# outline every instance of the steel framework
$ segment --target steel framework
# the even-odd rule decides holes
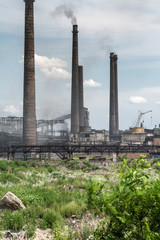
[[[13,159],[16,153],[21,153],[25,155],[30,154],[56,153],[61,159],[67,158],[65,157],[70,156],[74,153],[84,153],[88,154],[93,153],[99,153],[103,154],[116,153],[116,154],[123,153],[139,153],[160,154],[160,145],[152,146],[154,145],[124,145],[116,144],[98,143],[94,142],[94,143],[79,142],[79,143],[75,142],[65,141],[66,142],[59,143],[55,143],[51,145],[38,145],[36,146],[32,145],[28,146],[20,145],[8,147],[0,147],[0,153],[3,154],[5,153],[9,155],[8,156],[12,155]]]

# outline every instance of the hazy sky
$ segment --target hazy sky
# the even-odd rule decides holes
[[[138,110],[147,111],[151,110],[154,112],[144,115],[143,119],[145,127],[152,128],[160,123],[160,9],[159,0],[83,0],[79,1],[61,0],[36,0],[34,4],[35,8],[35,31],[36,87],[37,119],[44,118],[49,119],[70,113],[71,93],[70,83],[71,79],[72,43],[72,27],[71,20],[66,17],[64,13],[64,9],[73,10],[73,17],[77,18],[77,22],[79,29],[79,63],[84,66],[85,99],[85,106],[90,110],[90,122],[92,128],[101,129],[108,129],[109,115],[109,53],[114,52],[118,54],[119,108],[119,113],[120,129],[126,129],[133,125],[138,116]],[[1,83],[0,100],[0,116],[7,116],[11,115],[22,116],[23,90],[23,66],[24,44],[24,10],[25,4],[23,0],[4,0],[0,2],[0,79]]]

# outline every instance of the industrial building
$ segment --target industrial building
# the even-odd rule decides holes
[[[155,132],[149,133],[142,127],[138,126],[138,125],[134,128],[126,131],[120,135],[119,130],[118,84],[118,56],[114,52],[110,53],[110,88],[109,121],[109,131],[105,130],[92,130],[89,121],[89,112],[84,103],[83,78],[83,66],[79,66],[78,37],[78,25],[73,25],[72,37],[72,55],[71,104],[71,112],[64,116],[58,118],[47,120],[44,119],[36,120],[36,105],[35,82],[34,38],[34,4],[35,0],[24,0],[25,4],[25,24],[24,47],[24,79],[23,102],[23,117],[18,118],[13,116],[5,117],[0,117],[0,142],[1,146],[8,146],[16,144],[30,145],[45,144],[50,144],[55,141],[67,141],[65,140],[73,141],[105,143],[112,142],[126,143],[130,144],[135,143],[141,144],[146,143],[146,139],[150,137],[154,137]],[[70,130],[63,125],[67,119],[71,119],[71,125]],[[53,128],[59,123],[62,128],[58,130]]]

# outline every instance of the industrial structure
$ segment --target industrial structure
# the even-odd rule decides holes
[[[48,144],[51,142],[58,140],[67,140],[69,137],[69,130],[67,126],[67,122],[66,121],[71,118],[71,114],[69,114],[57,118],[48,120],[44,119],[40,119],[36,121],[37,142],[37,144]],[[14,117],[8,116],[10,117],[0,117],[0,146],[10,146],[16,144],[25,145],[23,142],[23,118],[21,117]],[[35,144],[31,144],[29,145],[33,145]]]
[[[79,134],[82,133],[91,132],[91,128],[89,125],[89,114],[88,109],[84,107],[83,85],[83,66],[79,66],[78,63],[78,25],[73,25],[73,32],[72,30],[73,36],[72,55],[72,86],[71,105],[71,134],[73,134],[77,139],[79,138]]]
[[[20,118],[11,116],[0,118],[0,148],[1,146],[0,153],[4,151],[13,155],[17,152],[26,154],[27,153],[31,154],[32,152],[36,153],[53,152],[61,157],[65,157],[67,153],[70,157],[75,152],[84,152],[88,154],[95,153],[107,154],[114,153],[118,154],[131,153],[146,153],[150,154],[150,150],[154,152],[159,150],[160,140],[158,131],[154,131],[145,130],[143,126],[139,126],[142,115],[152,111],[145,112],[141,112],[138,119],[135,127],[126,131],[122,134],[119,133],[119,122],[118,99],[118,58],[116,54],[112,52],[110,54],[110,88],[109,111],[109,131],[105,130],[101,130],[91,129],[89,122],[89,111],[84,105],[83,66],[79,66],[78,55],[78,25],[73,25],[72,58],[72,70],[71,105],[71,113],[60,117],[48,120],[44,119],[36,120],[35,80],[34,40],[34,4],[35,0],[24,0],[25,4],[25,14],[24,69],[24,84],[23,107],[23,117]],[[70,133],[66,124],[66,120],[71,119],[71,124]],[[59,129],[55,128],[58,123],[61,127]]]
[[[25,4],[25,31],[24,62],[24,85],[23,106],[23,143],[26,145],[36,145],[36,114],[35,93],[35,70],[34,49],[34,6],[33,2],[35,2],[35,0],[24,0]]]
[[[113,141],[118,139],[119,135],[119,125],[118,108],[118,72],[117,67],[118,69],[117,62],[118,57],[114,53],[110,53],[110,105],[109,130],[110,140]]]
[[[79,132],[79,95],[79,86],[78,81],[79,83],[78,74],[78,27],[77,25],[73,25],[73,40],[72,57],[72,88],[71,105],[71,133],[76,134],[80,133]]]
[[[83,66],[78,66],[78,73],[79,89],[79,122],[80,132],[83,131],[84,123],[84,102],[83,91],[84,93],[83,88]]]

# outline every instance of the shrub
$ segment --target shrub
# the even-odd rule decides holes
[[[122,163],[120,174],[120,181],[118,185],[110,192],[106,193],[102,190],[103,186],[99,184],[95,185],[92,184],[88,190],[88,205],[93,209],[99,209],[99,212],[105,213],[110,219],[99,226],[94,234],[95,238],[99,240],[112,239],[118,239],[125,240],[131,239],[135,240],[139,239],[141,240],[150,239],[160,239],[159,231],[160,227],[160,217],[159,213],[160,205],[160,181],[158,180],[150,182],[148,180],[149,176],[150,175],[146,174],[145,168],[150,168],[150,165],[144,160],[144,156],[140,156],[135,164],[128,166],[126,160]]]
[[[59,212],[57,212],[53,209],[51,209],[47,211],[44,215],[41,221],[40,222],[40,227],[43,229],[52,228],[56,227],[61,226],[63,225],[63,221],[62,217]]]
[[[6,161],[0,161],[0,171],[8,171],[8,162]]]
[[[1,225],[2,229],[6,229],[5,230],[9,229],[9,230],[17,232],[21,230],[23,227],[25,223],[23,216],[23,215],[22,211],[16,211],[12,213],[11,211],[7,210],[3,212],[5,213],[4,214],[1,221]]]
[[[60,210],[61,213],[63,217],[64,217],[68,218],[72,216],[72,215],[81,216],[85,209],[85,205],[79,202],[80,203],[74,202],[76,201],[72,201],[68,203],[64,205],[63,204]]]
[[[36,226],[30,223],[31,224],[28,224],[26,228],[26,232],[27,238],[32,238],[35,234]]]
[[[153,159],[153,160],[151,164],[154,165],[156,163],[160,162],[160,158],[157,158]]]
[[[53,240],[55,239],[58,240],[68,240],[67,234],[63,233],[62,234],[62,229],[56,228],[54,228],[53,233],[54,236]]]

